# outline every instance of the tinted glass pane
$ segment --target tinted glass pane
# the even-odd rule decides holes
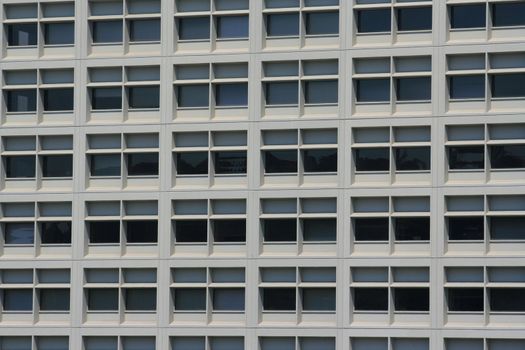
[[[157,220],[135,220],[131,221],[126,221],[126,239],[128,243],[157,243],[157,239],[158,225]]]
[[[121,158],[120,154],[110,154],[106,155],[101,154],[99,155],[90,155],[90,166],[91,176],[121,176]]]
[[[337,172],[337,149],[321,149],[317,150],[313,149],[311,150],[304,150],[303,154],[304,172]]]
[[[396,311],[429,311],[429,288],[395,288],[394,297],[394,305]]]
[[[394,224],[395,230],[395,239],[399,241],[426,241],[430,240],[430,218],[423,218],[413,217],[411,218],[395,218]]]
[[[386,9],[380,9],[360,10],[356,11],[357,19],[357,28],[359,33],[382,32],[391,32],[391,12],[390,8]]]
[[[296,241],[297,237],[297,223],[296,219],[266,219],[262,221],[263,223],[263,232],[265,242],[291,242]]]
[[[98,222],[89,222],[89,241],[91,244],[120,243],[120,221],[100,221]]]
[[[177,99],[178,107],[209,107],[209,85],[185,85],[183,86],[177,86]]]
[[[15,244],[32,245],[34,242],[34,223],[5,223],[5,244]]]
[[[504,26],[520,26],[525,25],[525,3],[521,2],[515,2],[511,3],[492,4],[492,20],[493,26],[497,27]]]
[[[212,295],[212,306],[214,311],[244,311],[245,307],[245,293],[244,288],[214,288]]]
[[[489,290],[490,310],[498,312],[525,312],[525,298],[522,298],[525,292],[525,288],[490,288]]]
[[[354,288],[353,290],[354,306],[355,311],[388,311],[388,288]]]
[[[484,311],[484,295],[483,288],[448,288],[447,291],[448,311]]]
[[[62,222],[41,222],[41,240],[42,244],[71,244],[71,222],[67,221]]]
[[[273,83],[266,83],[265,85],[266,105],[298,105],[298,82],[275,82]]]
[[[196,17],[180,18],[178,22],[178,28],[179,40],[208,40],[210,36],[210,20],[207,16],[205,17]]]
[[[284,150],[282,151],[264,151],[264,159],[265,173],[271,174],[272,173],[297,173],[297,150]]]
[[[356,81],[356,100],[359,102],[381,102],[390,101],[390,79],[361,79]]]
[[[174,306],[176,311],[202,311],[206,310],[206,288],[188,288],[180,289],[176,288],[178,289],[174,289],[173,295],[174,299]]]
[[[33,293],[32,289],[5,289],[3,292],[3,309],[6,311],[31,311],[33,305],[32,301]]]
[[[248,38],[249,34],[249,16],[241,15],[237,16],[223,16],[217,17],[217,37],[220,39]]]
[[[450,20],[451,28],[457,29],[462,28],[484,28],[486,25],[486,4],[475,4],[473,5],[460,5],[450,6]]]
[[[306,311],[335,311],[336,304],[335,297],[335,288],[302,288],[302,309]]]
[[[299,13],[291,13],[289,14],[272,14],[266,16],[266,31],[268,37],[281,36],[299,36]]]
[[[520,73],[518,74],[492,75],[491,79],[491,83],[492,97],[496,98],[513,97],[525,97],[525,73]]]
[[[182,153],[176,153],[177,173],[179,175],[204,175],[208,174],[208,152],[186,152]]]
[[[417,77],[415,78],[399,78],[396,80],[397,94],[397,101],[407,101],[422,100],[426,101],[431,99],[431,77]]]
[[[69,45],[74,44],[74,25],[73,21],[68,23],[46,23],[44,26],[44,39],[45,45]]]
[[[233,219],[231,220],[213,220],[213,237],[215,242],[246,242],[246,219]]]
[[[296,292],[295,288],[261,288],[262,297],[263,301],[263,310],[270,311],[292,311],[296,309]]]
[[[494,240],[525,240],[525,217],[491,217],[489,222],[490,226],[490,238]]]
[[[215,174],[246,174],[247,168],[247,158],[246,151],[225,151],[223,152],[214,152]]]
[[[485,75],[473,75],[471,76],[451,76],[449,79],[450,99],[462,99],[481,98],[485,98]]]
[[[449,152],[449,169],[484,169],[484,146],[455,146],[448,148]]]
[[[396,162],[396,170],[401,171],[409,171],[426,170],[430,170],[430,147],[409,147],[405,148],[395,148]]]
[[[389,218],[353,218],[354,226],[354,237],[355,241],[388,241],[389,235]]]
[[[72,177],[72,155],[54,155],[52,156],[42,156],[42,173],[44,178],[51,177]]]
[[[178,243],[183,243],[206,242],[207,240],[207,220],[176,220],[175,223],[175,238]]]
[[[248,102],[248,83],[234,83],[232,84],[219,84],[215,85],[215,90],[216,106],[247,106]]]
[[[306,13],[306,35],[324,35],[339,34],[339,14],[338,10],[333,12],[318,12]]]
[[[37,23],[21,23],[17,24],[7,24],[8,46],[32,46],[37,45]]]
[[[390,167],[389,164],[390,160],[388,148],[360,148],[354,150],[356,171],[388,171]]]
[[[43,90],[43,103],[45,111],[69,111],[73,110],[74,100],[74,88],[65,88],[63,89],[49,89]]]
[[[156,288],[130,288],[125,290],[125,306],[127,311],[152,311],[156,310]]]
[[[160,19],[148,19],[144,20],[134,20],[130,21],[129,32],[131,42],[156,42],[160,41]]]
[[[6,178],[35,178],[35,156],[4,156],[5,166]]]
[[[303,242],[336,242],[337,236],[336,219],[302,219],[303,233]]]
[[[118,289],[109,288],[99,289],[91,288],[87,290],[87,296],[88,310],[93,311],[114,311],[118,310],[118,296],[119,292]]]
[[[159,157],[158,153],[133,153],[127,155],[127,167],[129,176],[154,176],[158,175],[159,167],[159,163],[158,159]]]
[[[119,87],[114,87],[110,88],[91,88],[91,106],[93,110],[118,109],[119,111],[122,107],[122,89]]]
[[[20,90],[6,91],[7,107],[7,112],[32,112],[36,111],[36,89],[28,89],[26,90]]]
[[[478,217],[448,217],[448,232],[449,240],[484,240],[484,220],[482,216]]]
[[[122,31],[122,20],[116,20],[114,21],[98,21],[92,22],[92,37],[93,43],[121,43],[123,38]]]
[[[159,108],[159,104],[160,92],[158,86],[149,86],[147,87],[132,87],[128,88],[129,108],[134,109],[146,108],[155,109]]]
[[[491,167],[495,169],[525,168],[525,145],[503,145],[499,146],[490,146]]]
[[[41,311],[69,311],[70,307],[70,289],[40,289],[39,294],[39,305]]]
[[[305,104],[338,104],[338,80],[331,80],[329,81],[312,81],[306,82],[304,86],[305,90]]]
[[[401,8],[397,10],[397,25],[399,31],[432,30],[432,7],[420,7],[418,8]]]

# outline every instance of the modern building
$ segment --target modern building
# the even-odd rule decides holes
[[[525,0],[0,0],[0,160],[0,350],[525,350]]]

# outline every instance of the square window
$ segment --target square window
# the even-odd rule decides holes
[[[246,242],[246,219],[224,219],[222,220],[213,220],[213,237],[215,242],[220,243],[242,243]]]
[[[454,170],[485,169],[485,163],[484,161],[485,157],[484,152],[485,154],[484,146],[452,146],[448,147],[448,151],[449,169]]]
[[[450,311],[475,312],[484,310],[484,293],[483,288],[446,288],[448,307],[449,312]]]
[[[125,288],[125,305],[126,311],[155,311],[157,307],[156,304],[156,288]]]
[[[305,93],[305,104],[338,104],[338,80],[328,80],[324,81],[320,80],[314,81],[308,81],[304,83]]]
[[[34,242],[34,223],[6,223],[4,227],[5,229],[5,235],[4,239],[6,245],[32,245]]]
[[[91,31],[92,29],[92,40],[94,44],[111,44],[122,43],[123,37],[123,25],[121,20],[110,20],[106,21],[96,21],[92,22]]]
[[[523,296],[525,292],[525,288],[489,288],[489,297],[490,311],[497,312],[510,312],[514,313],[519,312],[525,312],[525,300]]]
[[[214,156],[215,174],[221,174],[219,175],[230,174],[246,174],[247,170],[247,155],[246,151],[222,151],[220,152],[214,152]]]
[[[57,89],[47,89],[43,90],[43,103],[44,111],[72,111],[74,108],[74,88],[59,88]]]
[[[396,311],[429,311],[429,288],[394,288],[394,305]]]
[[[4,156],[6,178],[10,179],[19,178],[34,178],[36,173],[35,156],[30,155],[26,156]]]
[[[306,173],[333,172],[337,172],[337,149],[309,149],[302,151],[303,156],[304,170]]]
[[[214,288],[212,292],[212,306],[214,311],[245,311],[245,292],[244,288]]]
[[[207,242],[207,220],[175,220],[175,239],[177,243],[203,243]]]
[[[206,17],[187,17],[178,19],[178,30],[179,40],[201,40],[205,41],[210,39],[210,19],[207,15]]]
[[[158,176],[159,172],[159,153],[131,153],[127,155],[127,164],[128,176]]]
[[[406,147],[401,148],[395,148],[396,164],[396,171],[426,171],[430,170],[430,162],[431,160],[430,147]]]
[[[426,217],[420,218],[422,217],[403,218],[399,217],[394,219],[395,233],[395,237],[396,241],[430,241],[430,218]]]
[[[232,16],[220,16],[216,18],[217,24],[217,39],[239,39],[248,38],[249,34],[249,16],[245,15],[234,15]]]
[[[91,88],[91,108],[94,110],[122,110],[122,87],[109,87],[107,88]]]
[[[206,298],[206,288],[174,288],[173,291],[174,305],[175,311],[193,311],[191,312],[200,311],[205,311],[207,303]]]
[[[388,311],[388,288],[353,288],[353,293],[354,311]]]
[[[306,28],[306,35],[339,35],[339,11],[331,11],[329,12],[311,12],[305,14]]]
[[[353,218],[354,232],[354,237],[355,241],[388,241],[389,237],[389,218]]]
[[[130,42],[159,42],[161,34],[161,23],[160,19],[141,19],[139,20],[131,20],[129,23],[129,30]]]
[[[302,300],[302,309],[305,311],[335,311],[336,307],[336,301],[335,288],[301,288]]]
[[[413,77],[411,78],[400,78],[396,79],[397,101],[430,101],[431,97],[431,77]]]
[[[302,219],[303,233],[303,242],[335,242],[337,238],[337,234],[336,219]]]
[[[266,174],[282,173],[297,173],[297,150],[279,150],[275,151],[263,151],[264,161],[264,168]]]
[[[408,7],[406,8],[401,8],[397,9],[397,27],[398,31],[411,31],[432,30],[432,7],[416,7],[412,8]]]
[[[265,83],[265,91],[266,105],[270,106],[275,105],[298,105],[298,82],[273,82],[271,83]]]
[[[448,239],[452,241],[455,240],[484,240],[484,219],[481,215],[476,217],[448,217]]]
[[[42,157],[42,176],[45,178],[71,178],[73,174],[73,166],[72,161],[73,155],[47,155]]]
[[[243,107],[248,105],[248,83],[230,83],[226,84],[215,84],[215,93],[216,105],[219,107],[226,107],[243,106]]]
[[[297,239],[297,219],[262,219],[264,242],[295,242]]]
[[[177,103],[179,108],[209,108],[209,86],[201,84],[197,85],[185,85],[177,86],[176,90],[177,94]]]
[[[296,311],[296,288],[261,288],[263,311]]]
[[[128,89],[129,109],[158,109],[160,101],[160,88],[157,86],[144,86],[142,87],[129,87]]]
[[[74,43],[75,30],[74,29],[74,22],[62,22],[58,23],[44,23],[44,41],[45,45],[73,45]]]
[[[281,37],[288,36],[295,37],[299,35],[299,13],[284,13],[280,14],[272,14],[266,15],[266,29],[267,37]]]
[[[70,311],[70,290],[65,288],[59,289],[39,289],[39,306],[41,311]]]
[[[521,216],[517,217],[508,217],[498,216],[496,217],[491,217],[489,221],[490,231],[490,240],[525,240],[525,217]]]
[[[37,46],[37,23],[16,23],[14,24],[6,24],[7,32],[8,46]]]
[[[466,99],[485,98],[485,75],[470,75],[468,76],[453,76],[449,77],[449,83],[450,99]]]
[[[484,3],[482,4],[454,5],[449,7],[450,11],[450,24],[452,29],[482,28],[486,28],[486,6]]]
[[[525,97],[525,73],[518,73],[514,74],[500,74],[491,76],[491,92],[493,98],[506,98]]]
[[[490,164],[493,169],[518,169],[525,168],[525,145],[505,145],[491,146],[489,147],[490,155]]]
[[[494,27],[500,27],[521,26],[525,25],[525,3],[519,2],[506,2],[501,3],[491,3],[492,15],[492,23]]]
[[[120,241],[120,221],[93,221],[88,223],[89,229],[89,244],[118,244]]]
[[[390,165],[389,148],[356,148],[354,151],[355,161],[354,159],[356,171],[389,171]]]
[[[41,222],[41,243],[54,245],[55,244],[71,244],[71,221],[58,221],[56,222]]]
[[[357,102],[390,102],[390,78],[383,79],[382,77],[378,79],[356,79],[356,98]]]
[[[119,290],[116,288],[90,288],[86,289],[87,297],[87,306],[89,311],[118,311],[119,294]]]
[[[158,224],[157,220],[133,220],[126,222],[126,239],[127,243],[157,243],[158,229]]]
[[[176,161],[177,175],[208,175],[208,152],[182,152],[180,153],[176,153]]]
[[[20,90],[16,90],[6,91],[6,96],[7,112],[36,112],[36,89],[22,89]]]
[[[391,30],[391,12],[390,7],[386,9],[374,9],[358,10],[356,11],[357,23],[357,29],[358,33],[382,33],[380,32],[389,33]]]
[[[16,311],[18,312],[23,311],[32,311],[33,307],[33,293],[32,289],[3,289],[3,311]]]
[[[92,177],[99,176],[111,176],[115,177],[117,176],[121,176],[121,154],[98,154],[89,156],[90,162],[90,174]]]

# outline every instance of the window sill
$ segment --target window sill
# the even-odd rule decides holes
[[[45,244],[41,244],[41,247],[71,247],[71,243],[47,243]]]
[[[493,97],[489,100],[494,101],[506,101],[521,100],[525,100],[525,96],[512,96],[508,97]]]
[[[120,312],[117,310],[89,310],[88,309],[87,314],[117,314]]]
[[[159,176],[157,175],[129,175],[128,174],[127,179],[158,179]]]
[[[516,26],[492,26],[491,29],[494,30],[500,30],[517,29],[525,29],[525,25],[520,25]]]
[[[391,32],[389,31],[379,31],[377,32],[359,32],[355,34],[358,36],[364,36],[381,35],[391,35]]]
[[[264,173],[264,176],[276,176],[274,177],[281,176],[296,176],[298,175],[297,172],[293,172],[295,173]]]
[[[208,173],[204,174],[176,174],[176,178],[206,178],[208,177]]]
[[[395,173],[396,175],[409,174],[431,174],[431,171],[429,170],[396,170]]]
[[[44,44],[43,47],[46,48],[72,48],[76,45],[73,43],[69,43],[71,44]]]
[[[473,27],[469,28],[450,28],[450,31],[451,33],[456,32],[465,32],[480,31],[484,31],[488,28],[484,27]]]
[[[499,240],[489,239],[489,243],[493,244],[502,243],[521,243],[521,244],[525,243],[525,239],[505,239]]]
[[[301,37],[298,35],[285,35],[281,36],[266,36],[266,39],[269,40],[289,39],[298,39]]]
[[[490,310],[489,315],[525,315],[525,312],[519,311],[491,311]]]
[[[335,245],[338,243],[335,241],[331,241],[332,240],[328,241],[303,241],[303,245],[315,245],[326,244],[331,245]]]
[[[263,241],[263,245],[272,246],[289,245],[296,245],[297,243],[297,241]]]
[[[429,311],[419,311],[413,310],[415,311],[394,311],[394,314],[397,315],[406,315],[413,314],[424,315],[428,315],[430,314]]]
[[[181,44],[188,43],[208,43],[210,42],[210,38],[205,38],[207,39],[178,39],[178,41],[177,42]]]
[[[298,106],[298,104],[275,104],[271,105],[265,105],[265,108],[297,108]]]
[[[209,110],[209,106],[196,106],[194,107],[177,107],[176,111],[185,111],[202,110]]]
[[[396,240],[395,239],[394,244],[430,244],[430,240]]]
[[[64,180],[71,180],[74,178],[72,177],[42,177],[42,180],[57,180],[55,181]]]
[[[336,311],[334,310],[304,310],[300,313],[304,314],[313,315],[320,314],[335,315],[336,313]]]
[[[5,246],[3,247],[8,248],[33,248],[34,246],[34,244],[9,244],[7,243],[3,245]]]
[[[104,42],[96,43],[94,42],[90,45],[94,47],[111,46],[118,46],[123,45],[123,42]]]
[[[296,310],[262,310],[262,313],[265,314],[296,314]]]
[[[228,314],[232,315],[239,314],[245,314],[245,310],[212,310],[212,314]]]
[[[74,113],[74,110],[58,110],[48,111],[44,110],[43,113],[43,114],[47,115],[54,114],[61,114]]]
[[[489,170],[492,172],[521,172],[525,171],[525,168],[497,168],[495,169],[493,168]]]
[[[339,37],[339,33],[332,33],[328,34],[306,34],[305,37],[306,39],[311,38],[337,38]]]
[[[245,246],[246,244],[246,242],[214,242],[213,245],[216,246]]]
[[[431,100],[396,100],[396,104],[407,104],[418,103],[416,104],[426,103],[430,104],[431,102]]]
[[[358,175],[389,175],[390,173],[390,171],[389,170],[377,171],[357,171],[356,169],[355,174]]]
[[[160,108],[158,107],[153,107],[135,108],[130,108],[132,107],[128,108],[128,112],[159,112],[160,110]]]
[[[37,179],[33,177],[27,177],[25,178],[6,178],[5,181],[34,181]]]
[[[88,247],[118,247],[120,246],[120,242],[116,243],[88,243]]]
[[[11,311],[12,310],[5,310],[4,308],[3,313],[6,314],[17,314],[21,315],[26,314],[24,315],[29,315],[33,314],[33,310],[25,311],[19,311],[15,310]]]
[[[238,37],[234,38],[217,38],[216,41],[219,42],[224,42],[241,41],[249,41],[249,37]]]
[[[336,102],[329,102],[325,103],[306,103],[305,102],[304,107],[327,107],[331,106],[336,107],[338,106],[338,103]]]
[[[390,101],[389,100],[387,101],[356,101],[356,106],[365,105],[390,105]]]
[[[157,313],[157,310],[124,310],[124,313],[127,314],[153,314]]]
[[[106,179],[111,180],[117,180],[121,179],[121,176],[90,176],[89,179],[92,180],[102,180]]]
[[[450,244],[457,244],[455,243],[462,244],[469,244],[473,243],[478,244],[483,244],[484,242],[484,240],[448,240],[447,243]]]
[[[486,101],[485,97],[481,97],[477,98],[449,98],[449,102],[451,103],[464,102],[484,102]]]
[[[6,115],[11,116],[22,115],[31,114],[35,114],[38,112],[34,111],[6,111]]]
[[[451,173],[481,173],[485,172],[485,169],[481,168],[482,169],[449,169],[448,172]]]
[[[116,112],[121,113],[124,111],[121,109],[91,109],[90,112],[93,113],[114,113]]]
[[[21,45],[19,46],[8,46],[5,48],[10,49],[34,49],[38,48],[38,45]]]
[[[337,171],[333,172],[334,171],[328,171],[324,172],[320,171],[321,172],[304,172],[304,175],[307,176],[332,176],[337,175]]]
[[[70,314],[70,310],[41,310],[40,309],[39,314],[61,314],[65,315],[66,314]]]
[[[484,315],[484,311],[448,311],[448,315]]]
[[[174,245],[179,246],[198,246],[205,247],[207,246],[207,242],[175,242]]]
[[[409,30],[399,30],[398,29],[397,34],[430,34],[432,33],[432,29],[430,28],[431,29],[427,29]]]
[[[206,314],[206,310],[174,310],[174,314]]]
[[[222,106],[217,106],[219,105],[215,106],[215,109],[221,110],[238,109],[248,109],[248,106],[246,105],[240,105]]]
[[[228,174],[214,174],[214,177],[217,178],[227,178],[236,177],[238,178],[245,177],[248,175],[245,173],[232,173]]]
[[[371,314],[384,315],[388,315],[388,310],[353,310],[353,313],[356,314]]]
[[[151,45],[160,44],[161,42],[160,40],[157,40],[153,41],[129,41],[129,44],[132,45]]]
[[[376,241],[371,241],[359,240],[361,241],[354,240],[354,244],[387,244],[390,242],[388,240]]]

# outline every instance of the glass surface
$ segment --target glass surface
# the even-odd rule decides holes
[[[6,91],[7,112],[36,112],[36,89],[22,89],[20,90],[16,90]]]
[[[309,150],[305,150],[302,152],[303,156],[304,170],[306,173],[311,172],[337,172],[337,149],[311,149]]]
[[[448,217],[448,236],[449,240],[484,240],[484,219],[481,215],[476,217]]]
[[[88,223],[89,227],[89,244],[115,244],[120,242],[120,221],[94,221]]]
[[[249,16],[245,15],[237,15],[233,16],[221,16],[217,17],[217,39],[231,39],[248,38],[249,34]]]
[[[214,288],[212,294],[212,306],[214,311],[245,311],[245,292],[244,288]]]
[[[493,98],[504,98],[521,97],[525,97],[525,73],[516,73],[510,74],[491,75],[491,90]]]
[[[208,152],[183,152],[181,153],[176,153],[176,157],[177,175],[208,175]]]
[[[388,311],[388,288],[353,288],[354,310],[359,311]]]
[[[157,243],[158,229],[158,224],[157,220],[131,220],[126,222],[126,239],[127,243]]]
[[[449,81],[450,99],[464,99],[485,98],[485,75],[470,75],[468,76],[453,76],[449,77]]]
[[[466,312],[468,311],[472,312],[484,310],[484,293],[483,288],[446,288],[447,293],[448,311],[462,311]]]
[[[130,42],[159,42],[161,34],[161,23],[160,19],[142,19],[140,20],[131,20],[129,23],[129,30]]]
[[[178,243],[203,243],[207,241],[207,220],[175,220],[175,238]]]
[[[90,288],[86,289],[87,293],[87,305],[89,311],[117,311],[118,309],[119,290],[116,288]]]
[[[525,145],[520,144],[518,145],[507,145],[489,146],[491,162],[491,167],[494,169],[518,169],[525,168]]]
[[[450,22],[451,28],[455,29],[468,28],[486,28],[486,6],[483,2],[483,4],[461,5],[456,5],[450,6]]]
[[[510,2],[506,3],[495,3],[491,4],[492,14],[492,23],[494,27],[521,26],[525,25],[525,3],[521,2]]]
[[[214,156],[215,174],[246,174],[247,170],[247,155],[246,151],[223,151],[219,152],[214,152]]]
[[[432,30],[432,6],[428,7],[402,8],[397,9],[397,27],[398,31],[409,31],[428,30]]]
[[[156,311],[156,288],[125,288],[125,305],[126,311]]]
[[[73,169],[72,161],[73,155],[47,155],[42,157],[42,176],[45,178],[55,178],[72,177]]]
[[[216,105],[220,107],[233,106],[247,106],[248,102],[248,83],[229,83],[227,84],[215,84],[215,93]]]
[[[8,46],[33,46],[37,45],[37,23],[17,23],[13,24],[6,24],[8,41]]]
[[[92,22],[92,39],[93,43],[97,44],[104,43],[122,43],[123,38],[122,27],[123,25],[121,20],[110,20],[106,21],[96,21]]]
[[[395,311],[429,311],[429,288],[394,288],[394,303]]]
[[[302,309],[305,311],[335,311],[336,306],[335,293],[335,288],[302,288]]]
[[[35,156],[28,155],[26,156],[4,156],[6,178],[35,178],[35,166],[36,168],[35,160]]]
[[[263,151],[265,172],[266,174],[281,173],[297,173],[297,150],[283,150],[281,151]]]
[[[429,101],[431,98],[431,77],[416,77],[414,78],[397,78],[396,83],[397,101]]]
[[[353,218],[354,232],[354,237],[355,241],[388,241],[389,237],[389,218]]]
[[[34,223],[5,223],[5,244],[18,245],[32,245],[34,242]]]
[[[333,11],[331,12],[316,12],[306,13],[306,35],[335,35],[339,34],[339,11]]]
[[[3,292],[3,311],[32,311],[33,305],[33,293],[32,289],[5,289]]]
[[[266,15],[266,29],[267,37],[292,36],[299,36],[299,13],[286,13],[284,14],[272,14]]]
[[[401,171],[425,171],[430,170],[430,164],[431,160],[430,147],[408,147],[404,148],[395,148],[396,164],[396,170]]]
[[[328,219],[302,219],[303,233],[303,242],[335,242],[337,238],[337,234],[336,219],[326,218]]]
[[[74,29],[74,22],[68,22],[66,23],[45,23],[44,28],[44,41],[45,45],[70,45],[74,44],[74,38],[75,34]]]
[[[160,90],[159,86],[147,86],[142,87],[128,87],[129,109],[158,109],[160,101]]]
[[[489,298],[490,307],[490,311],[497,312],[509,312],[513,313],[520,312],[525,312],[525,299],[523,296],[525,292],[525,288],[489,288],[488,292]]]
[[[295,242],[297,239],[297,219],[262,219],[264,242]]]
[[[176,311],[206,311],[206,288],[177,288],[173,289],[174,307]]]
[[[91,88],[91,108],[94,110],[106,110],[111,109],[118,110],[122,109],[122,91],[121,87],[109,87],[105,88]]]
[[[368,33],[391,32],[391,8],[386,9],[376,9],[358,10],[356,11],[357,23],[357,27],[358,33]]]
[[[39,305],[41,311],[70,311],[70,290],[65,288],[59,289],[39,289]]]
[[[61,88],[59,89],[47,89],[43,90],[43,101],[44,111],[72,111],[74,108],[74,88]]]
[[[386,79],[379,78],[381,79],[360,79],[356,80],[356,98],[357,102],[386,102],[390,101],[390,79],[386,78]]]
[[[99,154],[97,155],[90,155],[90,170],[91,176],[121,176],[121,154]]]
[[[305,103],[308,104],[338,104],[338,80],[328,80],[324,81],[320,80],[318,81],[308,81],[304,83]]]
[[[448,148],[449,169],[454,170],[477,169],[484,169],[484,146],[453,146]]]
[[[177,86],[177,103],[179,108],[194,107],[202,107],[209,108],[209,86],[201,84],[199,85],[185,85]]]
[[[60,222],[41,222],[41,244],[71,244],[71,221],[64,221]]]
[[[489,221],[490,231],[490,240],[525,240],[525,217],[491,217]]]
[[[178,28],[179,40],[209,40],[210,36],[210,19],[207,15],[206,17],[196,17],[180,18],[178,21]]]
[[[355,161],[355,165],[356,171],[389,171],[390,165],[389,148],[356,148],[354,151]]]
[[[263,311],[292,311],[296,310],[296,288],[261,288],[263,307]]]
[[[228,242],[232,243],[239,242],[246,242],[246,219],[229,219],[227,220],[213,220],[213,237],[215,242]]]
[[[128,176],[157,176],[159,172],[159,157],[158,153],[128,153],[127,156],[127,162]]]
[[[266,105],[270,106],[273,105],[298,105],[298,82],[273,82],[271,83],[265,83],[265,89]]]
[[[426,217],[422,217],[402,218],[399,217],[394,219],[395,235],[395,239],[398,241],[430,241],[430,218]]]

